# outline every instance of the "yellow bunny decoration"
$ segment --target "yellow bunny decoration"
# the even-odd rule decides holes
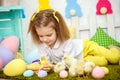
[[[33,15],[31,20],[33,21],[35,16],[38,12],[42,10],[51,9],[51,6],[49,4],[49,0],[38,0],[39,6],[35,14]]]
[[[51,6],[49,4],[49,0],[38,0],[39,6],[38,10],[36,11],[39,12],[40,10],[51,9]]]

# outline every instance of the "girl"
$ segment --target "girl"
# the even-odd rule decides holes
[[[39,48],[39,53],[40,57],[43,56],[45,56],[46,57],[48,61],[56,63],[61,61],[62,57],[66,55],[72,56],[73,57],[77,59],[82,59],[80,58],[84,57],[86,61],[92,61],[97,65],[107,65],[108,63],[108,62],[113,64],[118,62],[120,58],[120,53],[118,49],[114,47],[114,46],[109,49],[107,49],[101,46],[98,46],[95,42],[87,40],[73,39],[70,38],[69,31],[67,26],[63,18],[60,13],[51,9],[47,9],[45,10],[41,10],[41,11],[37,13],[32,16],[32,20],[30,21],[29,30],[28,28],[28,33],[30,32],[32,36],[32,38],[35,44],[37,44]],[[42,68],[48,71],[52,68],[48,67],[44,68]]]

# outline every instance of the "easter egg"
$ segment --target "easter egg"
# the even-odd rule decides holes
[[[62,72],[61,70],[59,74],[60,78],[67,78],[68,76],[68,72],[66,70],[62,70]]]
[[[27,66],[24,60],[20,59],[15,59],[11,61],[4,67],[3,71],[5,75],[10,76],[18,76],[23,74],[26,70]]]
[[[104,69],[106,75],[107,74],[109,73],[109,69],[106,67],[100,67]]]
[[[100,67],[95,67],[92,72],[92,76],[97,79],[100,79],[104,77],[105,75],[104,69]]]
[[[12,52],[10,52],[12,51],[7,48],[3,46],[0,46],[0,57],[2,60],[3,65],[1,66],[4,66],[12,60],[14,59],[14,56]]]
[[[43,78],[47,76],[47,71],[41,70],[39,71],[38,72],[38,77]]]
[[[25,56],[25,59],[28,64],[31,64],[33,61],[41,59],[40,58],[38,53],[38,49],[36,49],[30,52],[30,53]]]
[[[14,36],[10,36],[6,38],[5,38],[1,43],[0,45],[5,47],[9,49],[14,53],[12,54],[16,54],[18,50],[19,46],[19,41],[18,37]]]
[[[24,77],[29,77],[33,75],[35,73],[31,70],[26,70],[23,74]]]
[[[2,59],[0,59],[0,72],[2,69]]]
[[[0,38],[0,44],[4,39],[1,35]]]

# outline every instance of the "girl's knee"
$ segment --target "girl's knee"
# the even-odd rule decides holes
[[[111,57],[110,55],[108,61],[113,64],[115,64],[119,62],[120,58],[120,54],[119,50],[115,48],[112,48],[110,49],[112,53]]]

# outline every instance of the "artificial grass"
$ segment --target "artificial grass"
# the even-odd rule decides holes
[[[15,80],[96,80],[91,76],[88,77],[90,78],[76,77],[68,77],[64,79],[61,79],[58,74],[56,74],[52,72],[48,73],[48,76],[44,78],[40,78],[36,75],[34,75],[30,77],[25,77],[21,75],[21,76],[10,77],[3,74],[2,70],[0,73],[0,79],[4,79]],[[109,70],[109,72],[107,75],[106,74],[104,78],[100,79],[101,80],[120,80],[120,65],[108,65],[106,66]]]

